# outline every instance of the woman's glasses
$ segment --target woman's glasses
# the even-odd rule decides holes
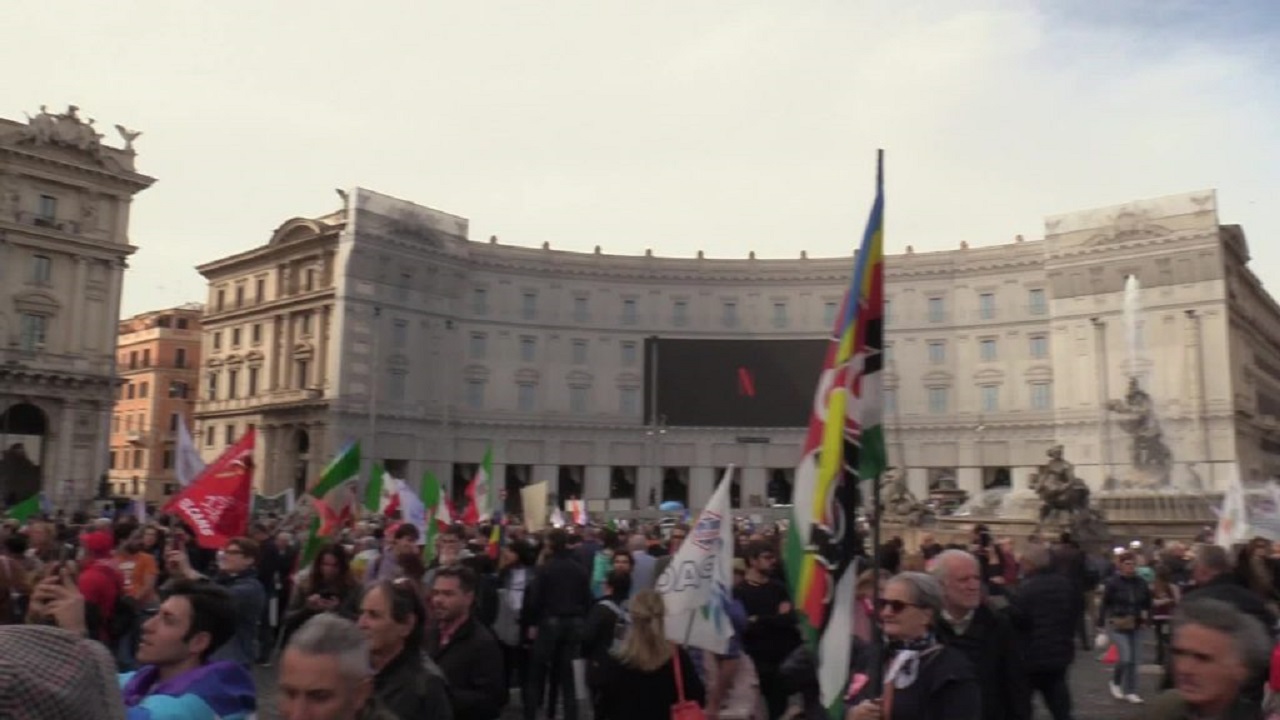
[[[895,614],[902,613],[907,607],[920,607],[918,604],[906,602],[901,600],[881,598],[876,599],[877,610],[882,611],[889,608]]]

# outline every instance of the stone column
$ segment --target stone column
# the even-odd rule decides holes
[[[67,399],[62,402],[58,409],[57,432],[51,433],[55,453],[45,452],[43,456],[47,458],[56,454],[52,467],[44,473],[44,488],[47,493],[51,486],[55,493],[64,479],[71,478],[73,470],[74,422],[75,413],[74,401]],[[96,476],[91,482],[97,483]]]
[[[317,339],[314,359],[316,384],[327,394],[330,388],[337,392],[337,383],[332,383],[328,375],[329,367],[330,325],[332,306],[327,305],[322,308],[317,320],[318,324],[316,333]],[[401,402],[404,400],[396,397],[395,402]]]
[[[283,388],[282,365],[282,358],[285,352],[283,334],[284,330],[283,315],[276,315],[271,319],[272,327],[269,340],[271,357],[270,356],[269,374],[270,378],[269,383],[271,391],[277,391]]]
[[[89,328],[88,332],[106,333],[98,345],[99,350],[107,357],[112,357],[116,352],[117,345],[116,340],[118,326],[116,320],[120,315],[122,292],[123,271],[129,266],[125,258],[120,258],[108,264],[108,283],[107,306],[104,320],[111,319],[108,326],[104,321],[104,327],[94,328]]]
[[[86,267],[86,258],[76,255],[73,259],[74,267],[74,286],[75,290],[67,304],[67,309],[64,320],[65,324],[64,332],[66,352],[74,355],[80,353],[86,345],[83,330],[80,326],[84,320],[86,299],[83,290],[87,286]],[[108,318],[103,318],[104,323]]]

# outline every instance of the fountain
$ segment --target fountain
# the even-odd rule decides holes
[[[1108,400],[1104,406],[1104,432],[1109,435],[1112,416],[1128,438],[1127,463],[1117,470],[1107,458],[1099,491],[1093,492],[1074,472],[1074,466],[1063,458],[1063,446],[1049,448],[1050,461],[1039,468],[1027,487],[999,494],[979,493],[950,516],[938,518],[938,534],[966,532],[970,523],[984,522],[995,533],[1024,538],[1034,533],[1045,537],[1067,529],[1093,550],[1108,547],[1111,539],[1191,539],[1205,526],[1213,524],[1219,497],[1208,493],[1193,463],[1175,464],[1173,453],[1165,441],[1153,399],[1141,385],[1140,370],[1144,365],[1143,351],[1141,289],[1138,279],[1130,274],[1124,282],[1123,315],[1126,344],[1127,389],[1123,400]]]

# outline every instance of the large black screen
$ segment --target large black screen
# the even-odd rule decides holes
[[[645,375],[646,379],[645,416],[648,423],[661,421],[670,426],[731,427],[805,427],[809,423],[817,383],[828,345],[828,340],[707,340],[651,338],[646,341]]]

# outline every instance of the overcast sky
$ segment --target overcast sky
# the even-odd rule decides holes
[[[363,186],[470,218],[473,240],[496,234],[505,243],[632,254],[692,255],[785,257],[850,254],[859,237],[871,197],[875,148],[887,152],[887,241],[891,252],[992,244],[1042,236],[1044,215],[1205,188],[1218,188],[1222,221],[1245,226],[1257,272],[1274,292],[1280,287],[1280,139],[1280,4],[1258,1],[940,2],[756,0],[330,1],[4,0],[0,8],[1,116],[75,103],[103,129],[118,123],[140,130],[138,168],[160,180],[133,205],[132,242],[140,248],[127,275],[124,314],[205,299],[195,264],[260,245],[287,218],[336,210],[335,187]]]

